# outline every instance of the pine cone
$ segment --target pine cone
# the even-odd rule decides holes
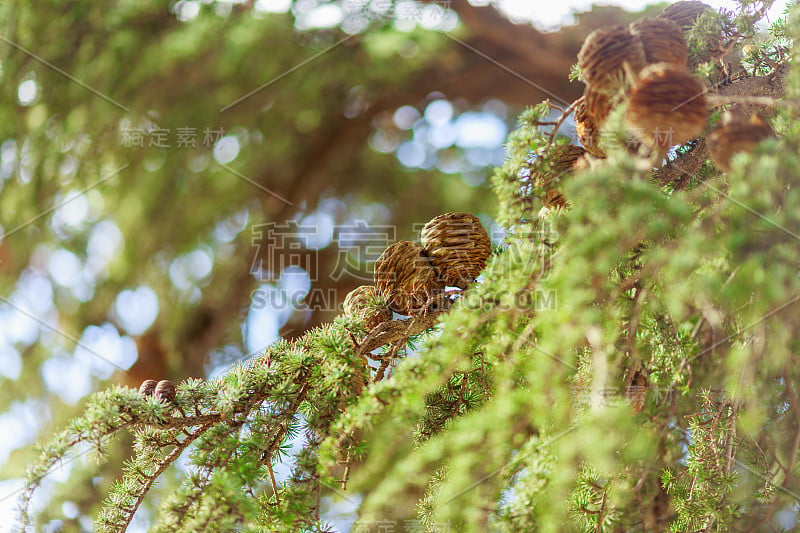
[[[549,189],[546,193],[542,200],[543,205],[549,209],[557,210],[562,209],[567,209],[570,207],[570,203],[562,193],[556,189]]]
[[[421,245],[410,241],[398,241],[387,248],[376,261],[374,274],[375,286],[381,295],[388,303],[390,309],[405,315],[410,315],[419,310],[425,305],[432,295],[442,290],[443,286],[439,280],[430,259]]]
[[[599,147],[600,135],[600,130],[592,117],[588,111],[585,101],[581,101],[575,109],[574,117],[576,122],[576,132],[580,143],[585,148],[587,152],[596,157],[605,158],[607,154]]]
[[[557,189],[557,185],[565,175],[574,171],[578,161],[586,152],[584,148],[571,144],[563,144],[555,147],[550,155],[550,166],[551,172],[539,177],[536,185],[546,190],[545,195],[542,199],[543,204],[549,208],[567,208],[570,204],[561,192]]]
[[[687,0],[677,2],[666,7],[658,16],[658,18],[669,20],[677,24],[681,29],[685,33],[691,30],[699,17],[705,12],[712,9],[709,5],[697,0]]]
[[[647,62],[651,64],[663,62],[686,68],[688,67],[688,47],[680,26],[667,18],[653,18],[645,17],[629,25],[632,34],[639,37],[643,47]]]
[[[628,120],[646,145],[664,148],[681,144],[698,136],[705,126],[707,115],[706,100],[703,86],[699,80],[689,74],[683,69],[664,63],[648,66],[643,72],[631,95],[627,115]]]
[[[477,217],[469,213],[447,213],[431,219],[421,230],[421,241],[429,256],[440,280],[447,286],[458,287],[464,289],[475,280],[483,269],[491,252],[491,242],[489,236]]]
[[[642,370],[638,370],[633,373],[625,392],[626,397],[630,404],[634,413],[640,412],[644,407],[649,387],[649,381],[646,374]]]
[[[764,140],[775,136],[772,128],[757,115],[752,115],[749,119],[742,115],[737,115],[726,113],[721,126],[710,133],[707,138],[708,147],[713,163],[722,171],[727,172],[731,170],[730,163],[733,156],[740,152],[751,152],[757,144]]]
[[[614,106],[609,95],[601,93],[590,86],[586,86],[584,93],[584,99],[586,110],[593,120],[595,124],[600,125],[604,123]]]
[[[645,54],[638,36],[634,36],[624,26],[616,26],[611,28],[595,30],[586,38],[578,55],[578,63],[585,80],[594,90],[607,94],[613,94],[623,87],[626,75],[623,65],[627,64],[632,72],[637,73],[646,65]]]
[[[361,372],[354,373],[349,388],[354,396],[359,396],[369,384],[369,365],[365,362]]]
[[[665,8],[657,18],[674,21],[680,28],[686,37],[691,32],[701,15],[707,12],[714,12],[712,7],[700,1],[690,0],[692,1],[680,1]],[[722,36],[711,33],[703,32],[702,38],[704,45],[690,54],[688,63],[691,70],[700,64],[723,56],[725,53]]]
[[[139,389],[139,393],[145,396],[150,396],[153,394],[157,384],[156,380],[149,379],[142,382]]]
[[[584,155],[586,151],[584,148],[569,143],[565,143],[555,147],[551,156],[551,168],[558,174],[565,174],[573,171],[576,163],[580,157]]]
[[[156,398],[163,402],[170,403],[174,402],[176,395],[176,387],[171,381],[167,380],[160,380],[155,387],[153,394]]]
[[[349,292],[345,298],[343,305],[343,310],[346,315],[364,320],[366,327],[370,330],[382,323],[392,319],[392,314],[390,310],[387,306],[374,286],[366,285],[362,285]]]

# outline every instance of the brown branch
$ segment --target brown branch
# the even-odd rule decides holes
[[[349,478],[351,466],[351,453],[348,449],[344,463],[345,465],[341,482],[341,490],[346,492],[347,488],[347,485]]]
[[[272,485],[276,500],[276,504],[280,506],[280,500],[278,492],[278,488],[271,462],[271,458],[267,463],[268,471],[270,479],[271,485]]]
[[[771,73],[766,75],[741,78],[734,81],[729,84],[717,87],[709,92],[712,96],[723,98],[728,97],[765,97],[775,99],[779,99],[785,96],[785,84],[789,69],[788,64],[782,64]]]
[[[192,416],[168,417],[161,423],[151,424],[157,426],[173,428],[182,427],[188,427],[212,423],[218,422],[222,420],[222,415],[218,413],[209,414]]]
[[[583,100],[583,96],[570,104],[565,110],[561,110],[562,112],[560,117],[553,123],[553,127],[552,131],[549,136],[549,144],[552,144],[555,138],[558,131],[564,122],[575,110],[581,103]]]
[[[373,383],[376,383],[382,380],[388,367],[397,355],[399,348],[398,346],[392,346],[388,353],[381,358],[381,363],[375,374],[373,379]]]
[[[596,533],[602,533],[603,529],[603,520],[606,508],[607,491],[603,491],[599,512],[597,519]]]
[[[394,345],[411,337],[419,334],[433,327],[438,320],[439,316],[449,310],[452,304],[445,294],[441,294],[430,299],[424,311],[407,320],[392,320],[379,325],[370,332],[359,346],[358,355],[380,360],[384,357],[377,358],[369,356],[371,351],[389,344]]]
[[[462,381],[461,381],[459,393],[456,405],[454,411],[457,416],[462,406],[466,401],[468,378],[469,373],[465,371],[462,375]]]
[[[35,491],[41,484],[42,480],[47,476],[52,473],[52,469],[57,463],[61,462],[68,451],[81,442],[91,442],[99,447],[103,438],[109,439],[115,433],[127,427],[135,424],[135,419],[130,419],[123,422],[118,426],[109,428],[95,440],[89,441],[85,433],[79,433],[74,435],[63,447],[63,453],[55,455],[51,454],[47,459],[49,464],[42,474],[31,478],[27,481],[22,491],[22,495],[21,499],[23,503],[20,509],[20,517],[24,527],[28,524],[29,520],[28,509],[31,497]],[[82,455],[77,456],[65,462],[71,462]]]
[[[669,161],[652,176],[653,181],[662,186],[673,185],[673,190],[682,190],[686,188],[693,177],[699,170],[708,158],[709,154],[705,139],[702,138],[695,141],[695,144],[688,150],[677,155],[677,157]]]
[[[163,427],[175,428],[195,426],[207,424],[211,424],[225,420],[221,413],[211,413],[186,416],[172,416],[166,417],[160,422],[145,422],[141,420],[132,419],[127,425],[142,424]],[[264,401],[268,396],[267,391],[261,391],[251,395],[246,401],[240,404],[240,408],[232,414],[248,413],[256,405]]]
[[[628,354],[629,354],[633,357],[637,357],[637,348],[636,339],[638,332],[642,309],[649,291],[645,288],[637,288],[634,298],[632,314],[628,321],[626,342]]]

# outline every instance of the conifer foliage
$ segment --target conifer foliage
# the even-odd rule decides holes
[[[21,520],[33,523],[27,511],[31,496],[51,468],[87,444],[100,454],[122,431],[134,434],[133,453],[96,519],[97,531],[125,531],[156,480],[184,454],[190,463],[177,489],[162,499],[153,520],[154,531],[327,531],[321,495],[361,495],[357,527],[378,532],[378,523],[393,523],[395,531],[778,531],[796,524],[800,490],[800,322],[796,308],[800,297],[800,164],[799,73],[792,69],[800,12],[796,8],[763,32],[755,31],[770,2],[743,0],[737,13],[716,12],[698,1],[673,3],[659,18],[602,31],[588,38],[577,67],[588,84],[585,96],[564,110],[547,101],[526,110],[507,143],[508,160],[493,176],[500,220],[507,231],[506,244],[492,254],[478,281],[447,287],[425,242],[470,242],[443,238],[403,245],[415,258],[404,271],[401,303],[410,318],[389,320],[385,310],[395,295],[384,277],[348,300],[348,313],[292,342],[276,342],[263,356],[216,379],[180,382],[173,397],[114,387],[90,397],[82,416],[39,450],[21,505]],[[277,480],[273,466],[288,459],[291,442],[302,442],[287,480]],[[584,150],[558,133],[573,111]],[[711,161],[706,136],[728,151]],[[724,112],[745,116],[731,130]],[[546,119],[554,108],[562,114],[555,122]],[[456,213],[442,220],[473,220]],[[473,258],[474,249],[452,264]]]

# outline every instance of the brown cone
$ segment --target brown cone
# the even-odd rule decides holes
[[[595,90],[590,86],[587,86],[584,91],[584,99],[586,110],[593,120],[595,124],[601,126],[605,121],[613,108],[613,104],[610,96]]]
[[[343,305],[343,309],[345,314],[352,317],[364,320],[366,327],[370,330],[382,323],[392,319],[392,313],[382,300],[376,288],[370,285],[362,285],[349,292],[345,298]]]
[[[551,156],[552,162],[551,167],[558,174],[562,174],[570,172],[573,170],[578,159],[585,154],[586,150],[584,148],[567,143],[555,147]]]
[[[775,136],[771,126],[756,115],[752,115],[749,119],[743,116],[727,114],[723,120],[723,124],[708,135],[707,142],[712,161],[721,170],[727,172],[731,170],[730,163],[732,158],[736,153],[745,152],[751,152],[757,144],[764,140]]]
[[[162,402],[171,403],[175,400],[176,396],[176,387],[171,381],[167,380],[160,380],[157,384],[154,390],[153,395]]]
[[[557,188],[557,184],[568,174],[574,171],[578,161],[586,152],[585,148],[570,144],[563,144],[556,147],[550,156],[551,162],[552,176],[542,177],[543,182],[539,185],[547,190],[542,201],[545,206],[552,209],[561,209],[569,207],[569,203],[565,196]]]
[[[593,90],[607,94],[613,94],[624,87],[626,75],[624,64],[628,66],[633,73],[639,72],[647,63],[642,45],[638,37],[633,35],[623,25],[614,27],[595,30],[586,38],[578,55],[578,63],[584,78]]]
[[[642,71],[638,82],[630,97],[627,118],[632,127],[645,144],[663,148],[681,144],[698,136],[704,128],[707,116],[706,101],[703,86],[699,80],[689,74],[683,69],[664,63],[649,66]]]
[[[658,17],[659,19],[670,20],[678,25],[686,37],[691,32],[701,15],[707,12],[714,11],[712,7],[702,2],[694,0],[677,2],[667,7]],[[722,36],[713,34],[706,34],[702,36],[705,44],[702,48],[693,52],[690,56],[688,62],[691,69],[704,62],[711,60],[715,57],[721,57],[724,53]]]
[[[376,261],[374,276],[376,288],[392,310],[405,315],[410,315],[421,309],[434,294],[442,290],[443,286],[440,282],[431,262],[422,246],[410,241],[398,241],[387,248]]]
[[[421,232],[421,242],[427,252],[440,279],[446,285],[464,289],[475,280],[483,269],[491,252],[491,242],[489,236],[477,217],[469,213],[447,213],[436,217],[425,225]]]
[[[683,68],[688,68],[688,47],[680,26],[667,18],[654,18],[646,17],[632,23],[629,27],[632,34],[639,37],[644,50],[647,62],[651,64],[663,62],[670,63]]]
[[[139,389],[139,393],[145,396],[150,396],[154,393],[157,383],[155,380],[149,379],[142,382]]]
[[[644,407],[649,387],[649,381],[646,374],[641,370],[636,370],[633,374],[627,387],[625,393],[627,399],[631,406],[632,410],[636,413],[640,412]]]
[[[674,3],[665,8],[657,17],[669,20],[677,24],[683,32],[687,32],[691,30],[698,18],[705,12],[712,9],[709,5],[697,0],[687,0]]]
[[[580,143],[585,148],[587,152],[596,157],[602,158],[606,157],[606,153],[599,147],[600,135],[600,130],[588,110],[584,100],[582,100],[576,107],[574,116],[576,123],[576,132]]]

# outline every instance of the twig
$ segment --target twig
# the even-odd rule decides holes
[[[306,381],[302,385],[295,398],[291,403],[281,414],[282,420],[267,449],[263,454],[259,465],[263,465],[267,462],[271,462],[273,454],[276,452],[286,431],[288,431],[290,423],[300,406],[305,400],[308,390],[308,382]],[[305,379],[305,374],[301,377]]]
[[[375,375],[373,379],[373,383],[376,383],[380,381],[384,378],[385,372],[388,367],[397,355],[398,350],[398,346],[392,346],[387,354],[383,355],[380,366],[376,371]]]
[[[709,156],[709,152],[704,139],[698,139],[690,149],[684,152],[679,153],[675,158],[669,161],[652,175],[652,180],[662,186],[673,185],[674,191],[685,189],[689,184],[694,175],[698,172]]]
[[[347,491],[347,485],[349,477],[350,469],[350,450],[348,450],[345,461],[345,466],[341,483],[341,491]]]
[[[733,103],[745,105],[769,106],[773,106],[780,103],[781,106],[785,106],[785,102],[781,102],[772,97],[764,96],[730,96],[708,95],[705,101],[714,106],[720,106]]]
[[[276,505],[280,505],[280,501],[279,497],[278,486],[275,479],[271,458],[267,463],[268,471],[271,483],[275,497],[276,501]]]
[[[636,348],[636,337],[638,332],[641,314],[644,302],[649,290],[645,288],[641,288],[636,291],[636,295],[634,297],[634,307],[628,323],[626,345],[627,343],[627,350],[630,355],[635,356]]]
[[[605,489],[602,494],[602,498],[599,511],[598,509],[597,525],[596,528],[596,533],[602,533],[603,529],[603,519],[605,510],[607,494]]]
[[[439,294],[430,299],[422,312],[407,320],[391,320],[377,326],[368,334],[359,347],[357,353],[360,355],[378,359],[370,356],[370,352],[382,346],[389,344],[394,344],[401,340],[405,340],[412,336],[417,335],[433,327],[436,323],[440,315],[448,311],[453,304],[446,294]]]
[[[468,382],[468,372],[464,372],[462,375],[462,380],[460,386],[459,394],[456,405],[454,410],[456,415],[458,415],[460,410],[466,399],[467,386]]]
[[[560,117],[553,123],[553,129],[550,134],[548,144],[551,144],[554,140],[558,130],[566,119],[572,113],[579,103],[583,101],[583,97],[582,97],[572,102],[566,110],[564,110],[559,107],[551,105],[553,107],[561,111],[562,113]]]

